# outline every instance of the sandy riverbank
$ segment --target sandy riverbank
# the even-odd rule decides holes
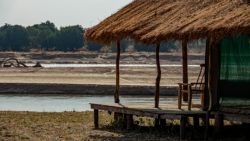
[[[115,85],[115,67],[100,68],[96,67],[97,68],[0,68],[0,93],[61,93],[65,94],[70,93],[75,94],[73,93],[90,94],[113,94]],[[149,95],[154,93],[154,88],[156,73],[155,68],[139,67],[141,68],[131,67],[121,67],[121,94],[144,94]],[[162,95],[176,95],[176,84],[182,81],[181,71],[181,67],[163,67],[162,70],[161,91]],[[189,76],[190,81],[195,81],[199,68],[191,68],[190,77]]]
[[[115,67],[92,67],[76,68],[72,67],[64,68],[0,68],[0,93],[67,93],[100,94],[109,94],[114,92],[115,78]],[[12,57],[17,58],[21,61],[27,63],[33,63],[37,62],[44,63],[53,63],[90,64],[112,64],[115,60],[115,53],[76,52],[71,52],[67,53],[61,52],[54,52],[38,53],[32,52],[26,53],[0,52],[0,58],[5,58]],[[120,67],[120,73],[121,77],[120,82],[122,86],[121,91],[125,90],[128,92],[121,92],[128,94],[141,94],[142,92],[145,94],[150,94],[154,93],[154,89],[156,74],[156,68],[148,67],[138,67]],[[182,68],[177,66],[175,67],[162,67],[162,76],[161,83],[163,95],[174,95],[175,86],[182,81]],[[123,53],[121,57],[121,64],[155,64],[154,53]],[[180,53],[162,53],[161,58],[162,64],[181,64],[181,57]],[[190,64],[197,65],[204,61],[202,54],[196,54],[190,54]],[[189,69],[189,78],[190,82],[194,82],[196,80],[199,69],[198,67],[193,67]]]
[[[3,60],[5,58],[16,58],[21,61],[25,63],[34,63],[38,62],[43,63],[56,63],[63,64],[67,63],[82,64],[101,64],[99,63],[108,64],[115,64],[116,53],[109,52],[107,53],[102,53],[86,51],[68,52],[51,51],[43,52],[39,52],[35,51],[37,52],[0,52],[0,60]],[[121,55],[120,60],[121,64],[155,64],[155,53],[153,52],[122,52]],[[169,53],[165,52],[161,52],[160,55],[160,59],[162,64],[180,64],[182,59],[182,55],[180,51],[175,51],[177,52],[171,52]],[[188,58],[190,62],[188,63],[193,64],[199,64],[203,62],[204,58],[204,51],[198,51],[194,52],[190,52]]]

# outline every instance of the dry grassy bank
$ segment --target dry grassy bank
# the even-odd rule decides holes
[[[70,141],[74,140],[78,141],[82,140],[99,141],[108,140],[106,141],[125,140],[166,140],[175,141],[176,139],[150,130],[146,130],[142,132],[138,127],[139,130],[135,130],[128,132],[117,127],[111,126],[112,119],[110,115],[106,113],[102,112],[100,115],[100,119],[101,127],[98,131],[93,128],[93,116],[92,112],[74,112],[52,113],[44,113],[22,112],[0,112],[0,140],[17,140],[26,141],[26,140],[39,141],[66,140]],[[152,121],[147,121],[146,121],[148,125]]]
[[[23,112],[0,112],[0,141],[14,141],[12,140],[22,141],[32,140],[33,141],[45,141],[66,140],[70,141],[74,140],[78,141],[82,140],[91,141],[118,141],[116,140],[123,141],[160,140],[175,141],[179,140],[178,137],[178,122],[174,121],[167,122],[168,126],[160,130],[157,130],[151,126],[153,126],[153,121],[150,119],[140,118],[136,118],[135,122],[141,126],[136,126],[135,129],[128,131],[123,129],[119,127],[113,126],[112,122],[113,116],[105,112],[100,112],[100,129],[96,130],[93,127],[93,116],[92,112],[74,112],[52,113],[45,113]],[[232,141],[236,140],[241,141],[248,141],[249,137],[248,132],[250,127],[234,125],[236,126],[226,126],[223,135],[219,138],[217,140],[226,141]],[[203,133],[204,129],[203,127],[197,131],[193,131],[191,126],[188,131],[187,136],[188,140],[202,140]],[[214,136],[211,132],[209,136]],[[211,138],[210,140],[215,140]]]

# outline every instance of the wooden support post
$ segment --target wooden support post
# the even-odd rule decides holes
[[[217,135],[219,135],[223,128],[224,127],[223,116],[222,114],[218,112],[218,113],[215,114],[215,131]]]
[[[155,108],[159,108],[159,102],[160,88],[161,73],[160,59],[159,55],[160,47],[160,43],[158,43],[156,47],[156,57],[157,71],[156,85],[155,83],[156,87],[155,98]]]
[[[120,41],[117,41],[117,48],[116,63],[116,87],[115,94],[114,99],[115,97],[115,103],[119,103],[120,101],[119,97],[120,85]]]
[[[114,112],[114,119],[115,123],[120,123],[123,118],[123,114]]]
[[[210,114],[209,110],[206,114],[205,125],[206,125],[205,132],[205,137],[204,137],[206,141],[208,138],[209,131],[210,123]]]
[[[182,43],[182,61],[183,65],[182,63],[183,67],[183,83],[188,83],[188,60],[187,56],[188,58],[187,49],[187,42],[188,44],[187,40],[183,40]],[[188,99],[188,95],[187,93],[183,93],[183,101],[186,101],[187,103]],[[185,85],[184,90],[187,90],[187,88]]]
[[[166,125],[166,119],[160,119],[160,125],[161,127],[165,127]]]
[[[99,117],[98,110],[96,109],[94,109],[94,125],[96,129],[99,128]]]
[[[126,114],[126,129],[129,130],[133,128],[133,123],[134,125],[133,120],[133,115],[129,114]]]
[[[179,85],[178,94],[178,109],[181,109],[182,103],[182,94],[181,89],[182,91],[182,85]]]
[[[159,118],[155,118],[155,120],[154,124],[155,128],[159,128],[160,123],[160,119]]]
[[[114,121],[117,123],[119,119],[118,118],[118,113],[114,112]]]
[[[218,39],[212,38],[210,39],[209,52],[209,59],[208,76],[208,81],[209,99],[209,108],[210,112],[211,110],[215,111],[218,110],[219,106],[218,90],[220,74],[220,48],[219,43],[220,43]]]
[[[192,104],[192,98],[191,85],[188,85],[188,110],[191,110]]]
[[[181,116],[180,125],[180,137],[181,139],[185,139],[186,133],[187,117],[185,116]]]
[[[198,116],[194,116],[193,119],[193,125],[195,130],[198,130],[199,126],[199,117]]]

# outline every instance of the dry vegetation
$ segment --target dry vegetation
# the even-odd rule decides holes
[[[112,119],[110,115],[102,112],[100,115],[101,117],[100,119],[101,127],[98,131],[93,129],[92,112],[80,112],[82,113],[74,112],[52,113],[43,113],[21,112],[0,112],[0,140],[19,140],[23,141],[28,140],[39,140],[43,141],[58,140],[70,140],[68,141],[77,140],[88,140],[101,141],[106,140],[110,141],[115,140],[166,140],[175,141],[176,139],[151,130],[143,130],[139,128],[130,132],[128,132],[119,128],[115,128],[109,125]],[[147,121],[147,124],[152,124],[151,121]]]
[[[174,121],[168,121],[167,124],[168,126],[159,130],[152,127],[153,123],[152,119],[144,118],[137,118],[136,116],[135,122],[141,126],[137,126],[132,130],[128,131],[121,128],[112,124],[113,115],[109,115],[108,113],[104,112],[100,112],[100,129],[96,130],[93,127],[93,116],[92,112],[74,112],[52,113],[45,113],[23,112],[0,112],[0,140],[3,141],[14,141],[12,140],[25,141],[29,140],[36,141],[66,140],[70,141],[74,140],[99,141],[118,141],[130,141],[149,140],[147,141],[156,140],[162,140],[175,141],[179,140],[178,137],[178,122]],[[230,126],[225,126],[225,133],[217,140],[226,141],[233,141],[237,139],[239,141],[247,141],[249,138],[247,131],[249,131],[249,126],[242,126],[236,125],[232,127]],[[189,127],[188,134],[188,140],[203,140],[204,127],[202,127],[197,131],[193,131],[191,126]],[[209,136],[214,136],[211,132]],[[212,138],[208,140],[216,140]],[[232,123],[227,123],[228,125]]]

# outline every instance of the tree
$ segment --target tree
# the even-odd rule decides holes
[[[139,42],[135,42],[134,46],[135,50],[140,51],[150,52],[154,52],[156,47],[153,45],[146,45],[142,43]]]
[[[5,24],[4,26],[0,28],[0,34],[1,38],[0,45],[2,47],[1,50],[8,50],[25,51],[29,49],[27,47],[29,42],[28,38],[28,34],[27,31],[23,26],[17,25],[12,26],[12,25]]]
[[[71,26],[63,27],[61,28],[59,33],[57,37],[57,43],[56,48],[57,50],[66,51],[73,51],[78,50],[83,47],[84,44],[83,33],[84,30],[83,29],[80,25],[74,25],[76,26]]]
[[[134,46],[134,48],[138,51],[154,52],[155,52],[156,45],[148,45],[138,42],[136,42]],[[176,47],[174,43],[174,41],[170,41],[166,42],[162,42],[160,48],[160,52],[168,52],[174,49],[176,49]]]
[[[93,51],[98,51],[99,52],[103,46],[97,43],[93,42],[88,42],[87,45],[88,43],[87,48],[88,50]]]
[[[162,52],[170,52],[172,50],[176,50],[177,48],[176,44],[175,46],[175,41],[168,41],[166,42],[162,42],[160,50]]]
[[[2,50],[3,46],[3,39],[4,37],[3,32],[0,27],[0,50]]]
[[[29,35],[29,41],[31,48],[41,48],[46,50],[53,49],[56,45],[56,37],[58,33],[58,29],[55,27],[54,23],[49,22],[51,21],[47,21],[44,23],[38,24],[31,26],[27,27],[27,28]]]
[[[120,48],[121,52],[125,52],[129,44],[128,42],[130,41],[126,38],[125,38],[121,40],[120,43]],[[113,42],[111,46],[111,48],[112,52],[116,52],[117,48],[116,47],[116,42]]]

